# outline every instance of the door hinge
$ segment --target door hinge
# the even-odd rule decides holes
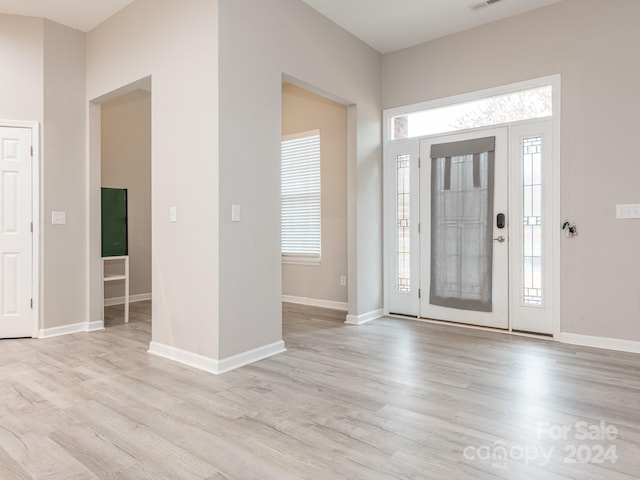
[[[421,289],[418,289],[418,298],[421,299]]]
[[[418,223],[418,232],[420,235],[421,231],[421,223]]]
[[[33,156],[33,146],[31,146],[30,149],[30,154],[32,158]]]
[[[33,309],[33,299],[30,299],[30,308]]]
[[[33,233],[33,224],[31,221],[30,226],[30,233]]]
[[[421,159],[422,158],[418,157],[418,168],[422,167],[421,166]]]

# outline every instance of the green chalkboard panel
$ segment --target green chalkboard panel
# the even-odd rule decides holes
[[[127,215],[127,189],[106,188],[102,188],[101,198],[102,202],[102,257],[121,256],[128,255],[128,238]]]

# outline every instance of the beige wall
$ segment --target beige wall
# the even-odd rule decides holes
[[[637,48],[640,43],[640,30],[637,25],[640,14],[640,3],[636,0],[567,0],[561,3],[384,56],[383,63],[383,96],[385,109],[558,73],[562,74],[561,216],[576,222],[580,236],[572,240],[562,238],[561,265],[562,331],[580,334],[640,341],[638,322],[640,315],[640,257],[637,253],[640,224],[638,220],[615,220],[615,204],[640,202],[640,162],[636,161],[637,116],[640,109],[640,64],[637,60]]]
[[[146,295],[151,293],[151,130],[151,93],[143,90],[136,90],[101,105],[101,126],[102,130],[101,153],[101,175],[103,187],[128,189],[128,245],[130,265],[130,295]],[[105,284],[105,299],[123,296],[123,285]]]
[[[319,266],[283,264],[282,271],[282,293],[285,295],[343,303],[347,303],[347,288],[340,286],[339,277],[347,274],[347,110],[345,106],[315,94],[290,83],[284,83],[282,91],[282,135],[286,135],[319,129],[321,138],[321,230],[322,260]]]
[[[41,244],[40,261],[40,311],[39,328],[46,329],[85,321],[85,240],[84,137],[85,114],[84,103],[85,77],[84,34],[47,20],[7,15],[0,15],[0,63],[3,67],[0,77],[0,118],[11,120],[36,121],[41,124],[40,186],[41,190],[40,219]],[[52,210],[66,211],[67,224],[52,226],[50,219]]]

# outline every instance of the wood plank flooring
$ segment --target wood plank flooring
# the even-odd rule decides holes
[[[122,307],[109,307],[106,331],[40,340],[0,340],[0,479],[279,479],[639,479],[640,475],[640,356],[557,344],[547,341],[400,319],[381,319],[359,327],[343,325],[343,312],[283,304],[286,353],[217,377],[146,354],[151,329],[149,301],[132,304],[130,324],[122,324]],[[584,429],[598,435],[602,421],[609,430],[604,438],[582,439]]]

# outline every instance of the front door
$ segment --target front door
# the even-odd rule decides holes
[[[420,317],[504,329],[509,329],[509,271],[508,130],[506,127],[420,140],[420,243]]]
[[[0,338],[32,337],[36,334],[34,325],[32,306],[32,182],[32,128],[0,127],[0,283]]]

